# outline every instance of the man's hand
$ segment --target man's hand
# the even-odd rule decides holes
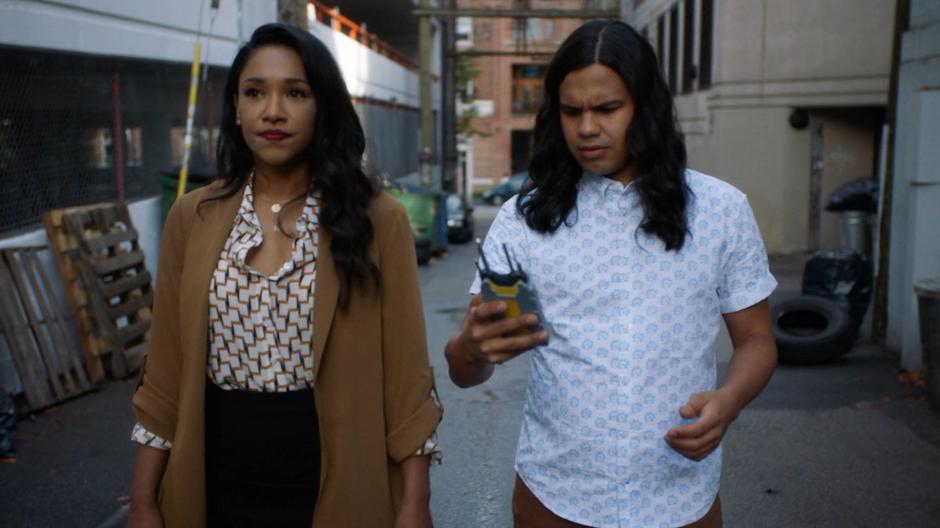
[[[666,435],[665,440],[672,448],[687,458],[697,461],[701,460],[709,454],[716,448],[740,410],[732,397],[722,390],[697,393],[691,396],[688,402],[679,409],[679,414],[686,419],[699,418],[694,423],[670,429]]]
[[[461,331],[459,342],[464,351],[475,360],[493,364],[501,364],[534,347],[547,342],[549,333],[543,330],[532,334],[517,336],[508,336],[517,329],[535,325],[539,323],[537,315],[530,313],[514,317],[503,317],[508,305],[502,301],[484,302],[482,295],[474,295],[468,308],[468,322]]]
[[[538,316],[530,313],[514,317],[505,317],[506,303],[502,301],[484,302],[482,295],[477,294],[472,297],[461,329],[451,339],[444,350],[448,360],[452,380],[460,387],[469,387],[486,381],[492,373],[493,365],[505,362],[528,350],[548,342],[548,332],[543,330],[535,333],[519,336],[510,336],[512,332],[518,329],[538,324]]]
[[[699,418],[695,423],[670,429],[665,436],[666,442],[682,455],[694,460],[700,460],[713,451],[741,410],[760,392],[770,379],[776,364],[777,354],[771,321],[768,301],[766,299],[740,311],[723,314],[734,349],[724,383],[719,390],[694,394],[679,411],[681,416],[686,419]]]

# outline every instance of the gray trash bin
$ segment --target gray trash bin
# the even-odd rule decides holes
[[[940,278],[920,280],[914,284],[914,290],[918,297],[919,321],[928,400],[932,409],[940,411]]]
[[[867,258],[871,260],[872,252],[872,227],[871,216],[869,213],[861,211],[846,211],[842,213],[842,220],[840,228],[840,241],[842,249],[849,249],[859,252]]]

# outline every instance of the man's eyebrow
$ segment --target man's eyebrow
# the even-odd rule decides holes
[[[593,105],[592,108],[601,108],[624,104],[622,99],[610,99],[612,100],[607,100],[597,104]]]
[[[309,84],[307,80],[302,78],[287,78],[283,81],[290,84]],[[247,83],[264,82],[268,79],[261,77],[251,77],[245,79],[240,82]]]
[[[622,105],[625,101],[622,99],[609,99],[596,104],[590,105],[589,108],[596,109],[609,107],[618,105]],[[559,106],[568,108],[577,109],[581,109],[583,105],[573,104],[569,102],[559,101]]]

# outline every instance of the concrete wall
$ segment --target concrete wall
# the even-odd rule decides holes
[[[339,64],[351,95],[358,97],[378,99],[416,108],[420,106],[419,95],[419,77],[417,71],[410,70],[341,33],[334,31],[329,27],[316,21],[310,21],[311,32],[328,46]],[[436,51],[436,55],[432,60],[432,72],[436,75],[440,75],[440,32],[436,32],[432,46]],[[432,89],[432,103],[435,110],[440,108],[439,79]]]
[[[712,112],[710,134],[687,135],[687,145],[691,167],[716,176],[736,186],[748,195],[763,236],[770,252],[789,252],[805,247],[808,209],[809,180],[808,176],[810,139],[808,129],[797,131],[786,125],[789,112],[787,108],[759,107],[755,108],[729,108]]]
[[[793,109],[807,109],[824,124],[824,162],[821,201],[836,187],[858,177],[875,174],[874,155],[878,124],[874,118],[886,106],[889,74],[894,0],[715,0],[714,13],[712,87],[676,96],[676,105],[681,127],[686,135],[690,166],[731,182],[748,194],[769,251],[776,254],[808,249],[811,148],[809,128],[796,130],[787,121]],[[676,0],[645,0],[632,12],[635,27],[646,30],[655,48],[658,18],[677,4]],[[823,248],[838,246],[838,217],[823,212],[820,243]],[[696,38],[693,48],[694,63],[699,64],[701,1],[695,2]],[[682,67],[682,2],[678,2],[680,15],[677,64]]]
[[[203,54],[208,48],[208,62],[226,67],[235,54],[239,42],[247,39],[253,29],[264,23],[277,21],[276,0],[230,0],[221,2],[214,20],[208,1],[176,0],[144,1],[109,0],[0,0],[0,44],[59,50],[71,52],[181,62],[191,62],[196,34],[201,30],[204,35]],[[200,8],[203,12],[200,27]]]
[[[898,91],[889,275],[887,345],[900,353],[902,367],[911,370],[922,368],[922,362],[916,299],[912,289],[915,281],[931,277],[940,277],[940,237],[936,231],[940,221],[940,156],[937,149],[940,144],[940,3],[933,0],[911,0],[910,28],[903,37]]]

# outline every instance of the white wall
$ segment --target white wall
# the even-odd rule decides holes
[[[901,367],[912,371],[923,367],[916,300],[913,290],[914,281],[940,276],[940,238],[937,228],[940,222],[940,154],[937,147],[940,143],[940,4],[933,0],[913,0],[911,7],[911,28],[903,37],[898,93],[889,273],[887,345],[901,355]]]
[[[312,33],[328,47],[336,58],[345,79],[349,93],[355,97],[368,97],[412,107],[419,107],[419,79],[418,72],[407,69],[402,65],[319,22],[312,21],[310,25]],[[432,89],[432,103],[435,109],[439,109],[440,103],[439,80]],[[440,60],[432,60],[433,69],[436,73],[440,71]],[[439,41],[439,32],[435,39]],[[439,44],[434,45],[439,48]]]
[[[0,0],[0,44],[92,54],[181,62],[191,62],[196,37],[200,29],[211,36],[203,38],[203,57],[208,52],[208,62],[222,66],[229,65],[237,50],[239,39],[247,39],[253,29],[261,24],[276,21],[276,0],[221,0],[214,22],[208,0],[165,0],[143,1],[109,0]],[[203,9],[202,23],[199,27],[200,9]]]

